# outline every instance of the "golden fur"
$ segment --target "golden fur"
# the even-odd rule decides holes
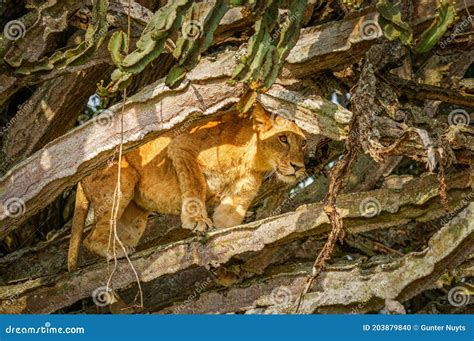
[[[145,229],[148,215],[151,211],[166,214],[181,214],[182,227],[203,233],[211,226],[222,228],[240,224],[243,220],[247,210],[258,191],[265,174],[273,171],[279,179],[286,182],[294,182],[304,174],[304,149],[306,141],[303,132],[293,123],[279,116],[273,117],[257,105],[251,113],[251,119],[231,112],[199,124],[183,134],[173,138],[171,131],[125,155],[121,164],[121,198],[118,209],[117,234],[129,252],[137,245]],[[118,169],[116,165],[99,170],[82,180],[78,186],[68,261],[69,270],[75,269],[85,218],[91,202],[94,210],[95,226],[83,243],[93,253],[106,257],[113,253],[108,251],[112,199],[116,185]],[[208,218],[206,205],[215,206],[212,221]],[[119,257],[125,255],[117,245],[116,253]]]

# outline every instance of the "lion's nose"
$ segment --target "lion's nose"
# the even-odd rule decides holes
[[[296,172],[304,167],[304,165],[299,164],[301,165],[299,165],[292,162],[290,162],[290,164],[293,168],[295,172]]]

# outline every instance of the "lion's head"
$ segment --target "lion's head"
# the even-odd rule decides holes
[[[252,114],[254,129],[257,133],[258,141],[258,152],[265,164],[265,168],[270,171],[274,171],[278,179],[284,182],[292,183],[304,175],[305,171],[304,158],[304,151],[306,147],[306,137],[300,128],[293,122],[280,115],[271,114],[265,111],[261,105],[256,105]]]

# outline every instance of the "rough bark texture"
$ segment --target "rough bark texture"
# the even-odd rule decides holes
[[[474,271],[474,176],[473,55],[471,35],[455,31],[474,10],[474,0],[455,2],[458,20],[429,54],[416,55],[414,48],[421,33],[437,19],[436,0],[418,0],[401,4],[400,15],[412,27],[416,42],[412,47],[384,38],[374,0],[359,12],[340,2],[308,2],[302,21],[303,27],[275,83],[255,99],[273,114],[293,119],[308,134],[307,177],[296,186],[282,185],[271,177],[265,180],[242,225],[209,233],[204,239],[181,228],[179,217],[161,215],[150,218],[147,232],[131,259],[143,289],[144,307],[138,307],[136,279],[128,261],[119,259],[111,283],[112,292],[104,291],[114,263],[109,264],[81,249],[78,271],[67,273],[66,261],[75,183],[116,157],[121,140],[125,153],[172,129],[177,135],[201,120],[238,104],[259,84],[232,81],[234,70],[250,47],[256,16],[248,7],[232,8],[224,15],[209,46],[195,67],[191,67],[178,87],[167,87],[164,80],[180,59],[171,53],[182,32],[171,33],[164,52],[150,63],[127,86],[128,97],[123,108],[120,96],[104,95],[108,110],[76,128],[77,120],[90,96],[98,91],[97,82],[108,79],[115,67],[106,44],[116,30],[127,31],[130,14],[131,49],[135,46],[148,22],[165,1],[138,0],[111,0],[105,17],[109,26],[104,43],[81,63],[23,75],[17,74],[15,63],[33,63],[55,51],[73,48],[84,39],[93,8],[74,1],[47,1],[42,11],[18,11],[11,0],[6,0],[0,7],[0,25],[19,18],[29,29],[17,40],[0,39],[0,107],[2,111],[0,143],[0,253],[6,244],[13,251],[0,258],[0,313],[106,312],[117,313],[147,312],[163,314],[176,313],[367,313],[372,312],[401,313],[418,297],[431,290],[443,290],[456,284],[470,288]],[[320,274],[297,303],[314,271],[314,259],[330,246],[334,260],[323,262]],[[201,19],[213,10],[215,2],[197,2],[194,14]],[[465,312],[472,300],[471,296],[461,308],[443,302],[448,312]],[[49,231],[44,228],[44,216],[65,222]],[[34,235],[33,243],[21,238],[22,232]],[[429,305],[417,312],[441,312]],[[95,302],[100,292],[107,302]]]
[[[251,252],[260,252],[270,245],[286,243],[302,236],[310,236],[327,232],[330,227],[328,218],[323,212],[321,203],[301,207],[294,212],[244,225],[210,233],[204,243],[196,237],[162,246],[154,247],[140,252],[131,257],[141,281],[146,283],[161,277],[177,273],[194,267],[217,268],[226,263],[233,257]],[[367,193],[357,193],[340,196],[338,205],[349,233],[359,233],[408,224],[412,221],[429,221],[443,216],[443,210],[440,206],[436,178],[431,176],[407,183],[402,191],[386,189],[382,189]],[[40,265],[26,275],[30,280],[17,284],[2,286],[2,312],[47,313],[66,307],[81,298],[87,297],[108,278],[108,268],[107,263],[101,262],[70,273],[54,275]],[[454,210],[462,201],[462,195],[470,191],[470,174],[456,174],[448,182]],[[120,260],[113,279],[114,289],[120,289],[134,283],[134,277],[126,260]],[[363,217],[366,213],[362,208],[367,197],[380,204],[380,210],[377,215],[369,219]],[[472,236],[472,217],[467,215],[467,234],[461,234],[459,243]],[[440,250],[446,257],[457,244],[449,242],[450,249]],[[28,255],[22,254],[21,259],[28,260]],[[420,193],[418,188],[425,188],[426,192]],[[10,266],[7,261],[4,270]],[[14,254],[10,257],[16,262]],[[13,303],[9,297],[15,297]],[[35,278],[39,273],[41,277]],[[19,280],[12,278],[13,282]]]

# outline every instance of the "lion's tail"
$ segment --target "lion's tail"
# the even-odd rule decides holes
[[[78,260],[79,251],[82,240],[83,231],[85,226],[85,220],[87,216],[90,204],[90,203],[85,195],[84,191],[80,182],[79,182],[77,186],[76,195],[74,215],[72,224],[70,241],[69,245],[68,256],[68,271],[72,271],[76,269]]]

